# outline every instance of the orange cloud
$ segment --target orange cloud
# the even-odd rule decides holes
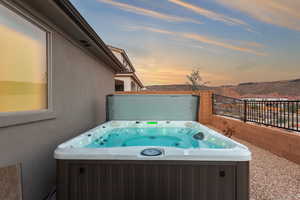
[[[231,25],[248,25],[247,23],[241,20],[234,18],[229,17],[225,15],[214,12],[201,7],[197,6],[184,2],[180,0],[169,0],[169,2],[173,3],[186,8],[194,12],[212,20],[219,21]]]
[[[259,52],[252,49],[235,45],[218,41],[198,34],[190,33],[185,33],[184,32],[183,37],[187,38],[201,42],[213,45],[218,46],[225,48],[230,49],[237,51],[247,52],[253,54],[260,56],[264,56],[267,54]]]
[[[151,85],[172,84],[186,84],[188,81],[186,77],[186,75],[190,74],[193,68],[185,67],[184,67],[162,66],[154,70],[151,68],[144,67],[140,67],[138,70],[138,74],[141,78],[143,81],[145,85]],[[213,84],[221,84],[226,83],[231,80],[223,74],[222,75],[213,73],[210,73],[205,71],[201,71],[201,75],[203,79],[203,80],[207,80],[209,81]]]
[[[256,42],[242,42],[244,45],[249,46],[261,48],[265,46],[264,45]]]
[[[215,85],[231,82],[231,77],[223,73],[219,69],[217,73],[208,66],[212,66],[211,62],[205,58],[201,59],[200,63],[196,60],[191,59],[191,57],[187,55],[183,55],[180,51],[174,51],[170,50],[166,55],[167,48],[162,44],[157,44],[153,45],[151,44],[145,46],[151,50],[147,55],[135,57],[134,55],[132,60],[137,69],[137,73],[145,85],[164,84],[185,84],[187,81],[186,75],[190,74],[192,70],[197,67],[201,67],[201,75],[204,81],[209,81]],[[213,66],[219,66],[224,65],[223,61],[217,59]]]
[[[183,83],[187,82],[186,75],[190,73],[191,70],[187,68],[173,67],[163,66],[165,67],[156,68],[156,70],[154,70],[150,68],[145,67],[143,68],[139,68],[139,74],[143,80],[147,85],[152,84],[162,84],[179,83]]]
[[[143,8],[138,7],[131,5],[111,0],[98,0],[98,2],[106,3],[119,8],[120,9],[125,11],[130,12],[137,14],[151,17],[155,18],[160,19],[171,22],[186,22],[198,24],[203,24],[200,21],[189,18],[175,16],[166,14],[151,10]]]
[[[241,11],[254,18],[258,20],[266,23],[275,25],[288,28],[294,30],[300,31],[300,1],[298,0],[240,0],[236,0],[232,1],[224,0],[216,0],[221,4],[227,7],[237,10]]]

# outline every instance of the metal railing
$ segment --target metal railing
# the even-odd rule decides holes
[[[213,95],[214,109],[214,114],[226,116],[236,118],[244,121],[245,122],[252,122],[268,126],[276,127],[294,131],[300,131],[300,101],[267,101],[247,100],[243,100],[221,96],[222,95]]]
[[[213,97],[213,108],[214,114],[226,116],[242,120],[244,119],[244,101],[239,99],[214,94]]]

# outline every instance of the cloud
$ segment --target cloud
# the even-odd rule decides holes
[[[219,21],[229,25],[244,25],[249,26],[247,23],[241,20],[234,18],[229,17],[225,15],[217,13],[214,12],[201,7],[196,6],[182,1],[180,0],[167,0],[170,2],[178,5],[193,11],[194,12],[212,20]]]
[[[128,26],[125,28],[128,28],[128,30],[144,30],[152,32],[164,34],[171,35],[177,35],[175,34],[177,33],[166,30],[149,27],[143,26]]]
[[[254,42],[242,42],[244,45],[249,46],[261,48],[265,46],[264,45],[260,43]]]
[[[188,81],[186,77],[186,75],[190,74],[193,68],[185,65],[177,66],[171,65],[173,66],[167,65],[161,66],[161,65],[156,67],[156,71],[151,68],[147,68],[144,64],[144,67],[139,67],[138,72],[138,76],[142,79],[144,84],[146,85],[167,84],[186,84]],[[213,72],[209,72],[206,70],[201,70],[201,75],[204,81],[209,81],[211,86],[212,85],[218,85],[227,83],[231,81],[232,81],[232,79],[228,74],[220,73],[218,74]]]
[[[179,37],[195,41],[208,44],[225,48],[237,51],[245,52],[260,56],[266,56],[267,54],[255,50],[248,47],[246,46],[261,47],[259,43],[253,42],[245,42],[245,46],[241,46],[233,44],[227,42],[223,42],[209,37],[194,33],[186,33],[174,32],[167,30],[141,26],[135,26],[131,28],[134,30],[143,30],[161,34],[175,36],[175,37]]]
[[[215,0],[219,3],[223,5],[232,9],[238,10],[245,13],[250,16],[262,22],[275,25],[288,28],[294,30],[300,31],[300,1],[298,0],[240,0],[230,0],[232,1],[224,0]]]
[[[163,20],[170,22],[186,22],[198,24],[203,24],[200,21],[189,18],[182,17],[166,14],[159,12],[131,5],[111,0],[96,0],[99,2],[105,3],[116,7],[122,10],[133,13],[137,14],[151,17]]]
[[[218,46],[229,49],[237,51],[247,52],[253,54],[261,56],[265,56],[265,54],[246,47],[239,46],[228,43],[221,42],[198,34],[190,33],[185,33],[184,32],[183,37],[191,39],[197,41],[213,45]]]
[[[163,84],[178,83],[182,83],[186,82],[186,78],[185,75],[190,73],[190,70],[188,69],[181,68],[167,67],[166,66],[162,67],[158,68],[160,69],[154,70],[146,68],[139,68],[139,71],[140,75],[145,83],[148,85],[149,84]]]
[[[186,77],[186,75],[190,74],[193,68],[192,67],[182,66],[175,66],[171,64],[167,65],[156,67],[156,69],[150,68],[145,65],[142,65],[145,67],[140,67],[138,71],[138,74],[146,85],[167,84],[186,84],[188,81]],[[201,70],[201,75],[204,80],[208,80],[214,84],[214,83],[218,83],[218,81],[224,79],[224,74],[220,74],[210,73],[204,70],[202,72]]]

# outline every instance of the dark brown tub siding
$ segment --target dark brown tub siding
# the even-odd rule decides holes
[[[190,161],[120,161],[112,160],[108,161],[74,160],[57,160],[57,200],[249,200],[249,162],[238,162]]]

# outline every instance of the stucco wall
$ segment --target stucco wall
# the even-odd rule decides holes
[[[255,145],[271,152],[279,156],[283,157],[296,163],[300,164],[300,150],[299,146],[300,142],[300,138],[299,134],[276,128],[272,128],[258,125],[253,123],[245,123],[241,121],[234,119],[226,117],[219,116],[217,115],[213,115],[211,120],[210,125],[220,130],[225,130],[229,127],[235,129],[233,134],[235,138],[236,137],[249,142]]]
[[[105,96],[114,92],[114,72],[94,57],[90,56],[57,33],[53,33],[53,102],[56,115],[55,119],[4,128],[0,128],[0,167],[21,162],[22,167],[23,187],[23,195],[25,200],[41,200],[47,193],[55,183],[55,161],[53,158],[53,152],[57,145],[72,137],[77,135],[86,130],[91,128],[105,120]]]

